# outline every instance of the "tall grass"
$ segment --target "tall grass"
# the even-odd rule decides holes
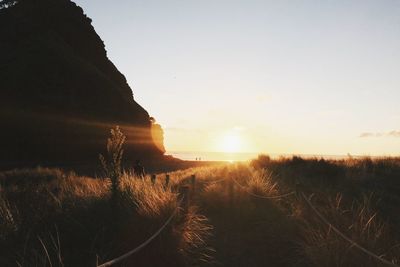
[[[113,206],[109,203],[110,189],[109,180],[75,176],[73,173],[67,174],[59,170],[39,168],[38,169],[15,171],[2,173],[0,179],[2,186],[0,205],[0,266],[13,266],[17,263],[21,266],[92,266],[98,256],[100,263],[121,255],[139,245],[160,227],[177,207],[177,196],[170,188],[160,184],[153,185],[148,181],[137,179],[127,173],[123,174],[120,182],[121,200],[119,209],[122,216],[114,217]],[[178,216],[162,234],[162,238],[156,240],[145,250],[126,262],[134,262],[136,266],[163,266],[163,262],[175,262],[174,266],[184,266],[185,262],[194,260],[203,258],[203,254],[199,252],[205,243],[209,227],[206,220],[193,209],[187,216]],[[192,242],[195,235],[199,240]],[[161,247],[169,248],[160,252]],[[148,256],[156,253],[158,257]],[[198,250],[198,255],[192,252]]]
[[[230,227],[240,229],[241,222],[246,222],[248,228],[257,221],[266,222],[265,228],[258,229],[258,235],[274,240],[274,251],[289,251],[291,258],[285,263],[278,264],[314,266],[379,266],[383,264],[360,251],[338,235],[315,214],[300,196],[292,195],[286,198],[270,200],[261,199],[256,196],[274,196],[297,190],[296,184],[301,183],[301,189],[328,221],[355,242],[376,254],[399,264],[400,244],[398,213],[395,208],[400,202],[398,196],[400,181],[396,176],[400,173],[400,160],[392,159],[379,159],[373,160],[369,158],[341,160],[304,159],[297,157],[274,160],[265,155],[249,164],[232,164],[221,167],[201,168],[177,172],[176,179],[180,180],[192,173],[196,173],[199,191],[197,199],[198,205],[206,210],[206,214],[220,227]],[[281,224],[288,232],[271,233],[271,228],[281,229],[273,224]],[[219,250],[228,250],[228,244],[225,243]],[[232,230],[228,234],[234,236],[238,234]],[[257,238],[253,237],[253,242],[259,246]],[[217,224],[219,220],[224,221],[223,226]],[[261,254],[258,263],[262,262],[261,258],[266,255]],[[232,179],[236,180],[240,185],[232,183]],[[280,239],[286,241],[279,245]],[[225,261],[234,264],[229,261],[225,256]],[[252,261],[248,258],[246,264]],[[237,246],[245,249],[241,244]]]
[[[318,159],[286,158],[275,160],[263,156],[247,164],[229,164],[217,166],[193,168],[170,173],[171,181],[167,187],[161,178],[154,184],[148,179],[136,179],[129,171],[120,173],[118,187],[120,197],[119,206],[119,216],[114,216],[113,207],[109,200],[112,193],[110,189],[111,180],[82,177],[56,169],[40,168],[5,172],[0,174],[0,266],[92,266],[98,256],[100,263],[118,256],[138,246],[156,231],[177,208],[179,212],[159,237],[138,253],[131,256],[124,264],[128,266],[358,266],[382,266],[379,262],[360,251],[338,235],[316,215],[300,195],[292,195],[279,199],[265,199],[256,196],[277,196],[300,188],[319,212],[333,225],[355,242],[376,254],[399,264],[400,258],[400,219],[398,215],[400,182],[400,159],[353,159],[331,161]],[[196,192],[191,195],[191,204],[187,213],[183,213],[178,207],[178,187],[186,183],[192,174],[196,175]]]
[[[320,208],[325,217],[343,233],[356,243],[362,246],[375,254],[398,262],[400,253],[398,239],[392,235],[389,225],[372,209],[371,201],[376,201],[373,195],[364,195],[360,201],[354,201],[348,207],[342,203],[342,195],[338,194],[336,198],[325,201],[327,206],[325,209]],[[316,266],[385,266],[359,250],[332,230],[328,225],[324,224],[308,211],[305,211],[299,219],[303,222],[302,235],[303,233],[302,247],[308,259]]]
[[[114,208],[117,208],[118,203],[119,189],[121,177],[123,172],[122,168],[123,146],[125,142],[126,138],[124,134],[120,131],[119,126],[114,127],[116,128],[110,130],[111,137],[107,139],[107,147],[106,145],[107,153],[105,157],[101,154],[99,155],[99,159],[103,168],[106,177],[108,177],[111,181],[112,203],[113,201]]]
[[[400,172],[400,159],[390,158],[379,158],[373,160],[369,158],[338,160],[304,159],[296,157],[272,160],[265,156],[261,156],[252,162],[252,166],[258,169],[267,169],[278,174],[274,180],[279,184],[295,189],[294,184],[300,182],[302,191],[310,198],[312,203],[327,220],[349,238],[366,249],[395,263],[400,264],[400,232],[398,231],[400,224],[397,207],[400,203],[398,196],[400,188],[400,180],[398,176]],[[300,228],[299,251],[310,265],[317,266],[386,266],[362,252],[341,237],[322,221],[316,215],[301,197],[290,204],[288,210],[296,220]]]

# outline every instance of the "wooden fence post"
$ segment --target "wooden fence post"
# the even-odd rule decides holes
[[[192,190],[192,194],[196,193],[195,192],[195,182],[196,178],[194,174],[191,176],[191,182]]]
[[[187,186],[181,186],[179,189],[179,196],[181,199],[181,207],[183,211],[183,213],[185,216],[188,212],[190,203],[188,202],[190,201],[189,194],[189,187]]]
[[[155,184],[156,180],[156,176],[157,175],[153,174],[151,176],[151,181],[153,185]]]
[[[301,182],[297,181],[295,185],[295,192],[297,197],[301,197],[301,193],[304,193],[305,192],[303,184]]]
[[[170,180],[170,175],[168,174],[166,174],[165,181],[165,186],[168,187]]]
[[[234,184],[232,176],[228,181],[228,187],[229,203],[232,208],[233,207],[234,201]]]

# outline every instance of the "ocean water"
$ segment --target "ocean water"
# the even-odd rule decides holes
[[[213,152],[167,152],[166,155],[171,155],[177,158],[184,160],[189,160],[193,161],[197,160],[202,161],[225,161],[229,162],[236,161],[246,161],[251,159],[256,158],[259,153],[235,153]]]
[[[246,161],[257,158],[258,155],[264,153],[235,153],[213,152],[194,152],[172,151],[165,154],[170,155],[183,160],[189,160],[193,161],[197,160],[204,161],[225,161],[229,162],[240,161]],[[336,159],[341,159],[348,158],[348,155],[322,155],[300,154],[267,154],[272,158],[287,157],[296,156],[300,156],[304,158],[315,158]],[[356,158],[364,156],[353,156]]]

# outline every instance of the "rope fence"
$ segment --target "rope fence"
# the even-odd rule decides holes
[[[322,221],[328,226],[337,234],[342,238],[351,244],[351,247],[355,247],[356,248],[375,259],[387,265],[395,267],[400,267],[400,266],[381,257],[363,247],[348,237],[344,234],[337,228],[328,221],[315,207],[311,202],[305,195],[302,191],[301,195],[309,206],[319,218]]]
[[[235,183],[236,184],[244,190],[245,192],[254,197],[265,199],[278,199],[290,196],[291,195],[295,194],[295,192],[294,191],[279,195],[273,196],[268,196],[256,194],[249,191],[246,187],[239,183],[236,179],[232,177],[232,179]]]
[[[161,234],[161,233],[172,220],[174,218],[182,203],[182,198],[178,203],[177,207],[175,209],[169,217],[161,227],[151,236],[144,242],[142,244],[126,253],[114,259],[97,266],[98,267],[104,267],[111,266],[124,260],[142,249],[152,242],[157,236]]]
[[[351,244],[351,247],[355,247],[364,253],[381,262],[389,266],[396,267],[400,267],[400,266],[383,258],[370,251],[357,243],[348,237],[344,234],[337,228],[328,221],[315,207],[305,195],[302,191],[300,194],[304,199],[310,208],[312,209],[319,219],[325,223],[331,229],[342,238]],[[241,184],[234,178],[232,176],[232,180],[248,194],[258,198],[269,199],[274,199],[286,197],[297,193],[295,191],[280,195],[274,196],[267,196],[255,194],[247,190],[247,188]]]
[[[294,191],[279,195],[272,196],[260,195],[249,191],[245,186],[241,184],[233,177],[230,177],[232,181],[248,194],[254,197],[265,199],[278,199],[287,197],[295,194],[303,198],[307,204],[319,219],[343,239],[351,245],[351,248],[356,248],[365,254],[382,263],[394,267],[400,267],[400,266],[370,251],[357,243],[344,234],[324,217],[305,195],[299,187]],[[179,209],[187,210],[189,204],[188,199],[188,186],[180,188],[184,190],[179,194],[181,197],[175,209],[161,227],[145,241],[140,245],[124,254],[112,260],[106,262],[100,265],[96,264],[97,267],[108,267],[121,262],[142,249],[152,242],[157,236],[159,236],[176,215]],[[194,192],[196,175],[191,175],[193,176],[185,178],[180,181],[182,185],[190,181]],[[217,180],[204,182],[206,184],[213,184],[228,180],[227,178]],[[233,194],[233,184],[231,183],[230,189]],[[169,174],[168,179],[169,181]]]
[[[224,181],[228,179],[226,178],[221,178],[221,179],[210,181],[204,181],[203,184],[210,185],[216,184]]]

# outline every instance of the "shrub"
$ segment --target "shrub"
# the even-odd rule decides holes
[[[106,176],[110,178],[111,182],[112,198],[115,202],[118,194],[119,186],[123,171],[122,168],[122,164],[123,148],[122,148],[126,138],[124,134],[120,131],[119,126],[114,127],[116,128],[110,130],[111,136],[107,141],[107,155],[103,156],[101,153],[99,156],[100,161]]]

